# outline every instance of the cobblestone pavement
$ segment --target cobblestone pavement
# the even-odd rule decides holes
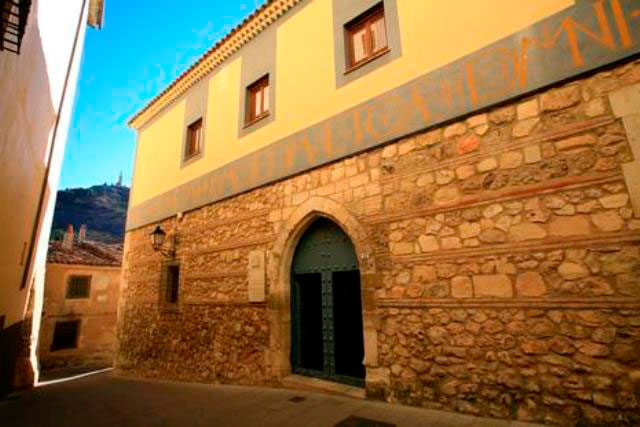
[[[178,383],[119,378],[108,372],[68,381],[49,384],[25,392],[15,393],[0,401],[0,426],[92,426],[285,426],[334,426],[349,417],[356,416],[401,427],[422,426],[446,427],[497,426],[533,426],[528,424],[511,421],[486,419],[439,411],[411,408],[376,402],[292,390],[234,386],[221,386],[187,383]],[[388,424],[368,424],[344,423],[340,426],[386,427]]]

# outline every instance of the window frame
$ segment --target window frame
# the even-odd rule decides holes
[[[67,284],[65,296],[65,299],[75,300],[82,299],[90,299],[91,295],[91,289],[92,275],[84,274],[70,274],[67,279]],[[73,287],[74,283],[73,282],[77,279],[86,279],[86,293],[80,293],[75,289]]]
[[[179,261],[173,261],[162,264],[162,281],[159,295],[160,303],[167,308],[177,308],[180,302],[181,284],[182,275]],[[177,269],[177,278],[174,286],[172,285],[171,278],[174,277],[170,271]]]
[[[333,32],[333,45],[334,67],[335,89],[339,89],[385,67],[403,56],[402,35],[400,29],[397,0],[359,0],[355,1],[331,0],[333,9],[332,16]],[[345,28],[348,24],[356,22],[358,18],[381,4],[384,9],[385,24],[387,44],[389,51],[355,68],[349,69],[347,38]]]
[[[270,90],[271,88],[270,75],[266,74],[248,86],[246,90],[247,107],[246,110],[245,127],[249,126],[269,116],[270,114],[272,104]],[[260,114],[256,114],[255,104],[255,100],[258,93],[262,93],[261,100],[261,106],[262,110]],[[265,93],[267,94],[268,103],[268,107],[265,111],[264,107]]]
[[[346,68],[345,73],[351,72],[384,55],[390,51],[387,18],[384,6],[384,2],[380,2],[344,25],[345,50],[346,56]],[[381,18],[383,19],[385,32],[385,46],[376,51],[373,48],[372,24]],[[358,61],[355,60],[355,50],[354,39],[355,33],[359,32],[363,27],[365,30],[365,46],[366,56]]]
[[[64,350],[73,350],[78,348],[78,345],[80,336],[81,320],[76,318],[75,320],[71,320],[55,321],[54,327],[50,350],[52,352]],[[60,344],[56,345],[56,332],[65,324],[69,325],[71,324],[75,324],[75,336],[73,342],[73,346],[64,346]]]
[[[204,126],[204,122],[203,117],[200,117],[195,120],[191,121],[191,123],[187,126],[185,143],[183,153],[183,163],[193,159],[201,154],[202,154],[203,130]],[[196,146],[193,152],[189,153],[189,149],[192,145],[193,136],[194,132],[194,128],[197,124],[198,139],[196,142]]]

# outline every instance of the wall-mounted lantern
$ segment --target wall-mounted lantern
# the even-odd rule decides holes
[[[166,236],[166,232],[158,225],[155,229],[150,235],[152,247],[155,251],[160,253],[168,257],[175,257],[175,242],[172,238],[171,247],[167,249],[163,248]]]

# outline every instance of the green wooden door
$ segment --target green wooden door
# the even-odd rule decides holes
[[[297,247],[294,255],[291,274],[292,350],[291,359],[293,372],[363,387],[365,371],[363,364],[364,351],[360,281],[357,259],[352,243],[346,234],[333,222],[324,218],[315,221],[304,234]]]

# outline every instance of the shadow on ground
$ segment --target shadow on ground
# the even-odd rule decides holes
[[[56,382],[12,395],[0,402],[0,426],[61,426],[70,427],[91,425],[91,427],[136,426],[291,426],[319,427],[350,426],[366,427],[377,426],[490,427],[524,426],[528,424],[504,420],[486,419],[432,410],[412,408],[370,401],[283,389],[163,382],[115,377],[112,372],[104,372],[69,381]]]

